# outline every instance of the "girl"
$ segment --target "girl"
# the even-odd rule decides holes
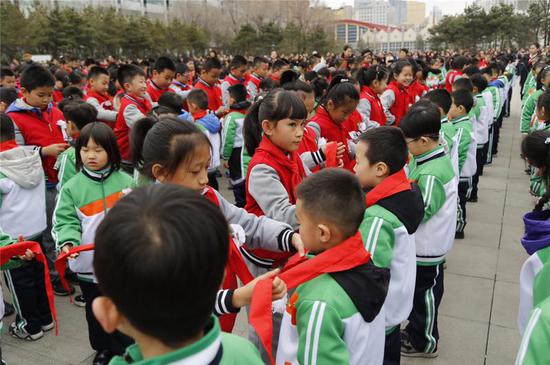
[[[429,87],[426,86],[427,68],[424,62],[420,60],[416,61],[411,61],[413,68],[414,79],[411,83],[408,89],[409,93],[410,100],[410,104],[413,104],[429,91]]]
[[[132,132],[132,151],[141,174],[160,183],[176,184],[196,191],[218,205],[234,232],[234,236],[246,236],[238,239],[244,241],[248,248],[259,248],[261,252],[284,251],[289,252],[295,249],[301,250],[301,241],[299,235],[294,233],[288,225],[274,221],[265,217],[257,217],[231,204],[218,192],[209,186],[207,172],[211,158],[211,146],[206,135],[192,123],[169,117],[164,117],[158,123],[149,118],[139,119]],[[232,329],[236,312],[243,306],[249,304],[255,282],[238,289],[234,271],[228,270],[223,287],[231,290],[219,291],[214,311],[219,315],[232,313],[232,315],[221,317],[222,329],[229,333]],[[267,260],[256,256],[243,247],[238,249],[249,263],[253,274],[266,271],[273,266],[273,260]],[[274,293],[281,284],[274,282]],[[277,270],[268,273],[269,277],[277,274]]]
[[[550,130],[550,91],[546,91],[538,98],[537,105],[537,110],[533,117],[533,123],[532,130],[543,130],[545,131]],[[539,167],[533,165],[530,176],[530,190],[531,194],[537,197],[542,197],[546,190],[543,175],[544,170]]]
[[[105,124],[100,122],[95,122],[87,125],[82,129],[76,143],[76,167],[79,172],[62,187],[53,215],[53,233],[58,251],[68,252],[71,247],[93,243],[96,229],[111,207],[124,195],[124,191],[133,186],[131,177],[120,171],[121,158],[113,130]],[[93,315],[91,307],[93,300],[101,294],[93,272],[93,251],[87,251],[80,254],[74,254],[69,261],[69,266],[77,275],[82,292],[86,303],[85,307],[88,330],[91,347],[97,352],[93,363],[107,363],[113,355],[123,353],[132,340],[118,332],[107,334],[101,327]]]
[[[290,224],[294,228],[299,228],[295,215],[295,189],[306,175],[306,171],[297,152],[303,138],[307,111],[303,102],[293,92],[277,89],[267,95],[252,106],[245,118],[243,130],[246,150],[252,158],[249,167],[246,182],[247,201],[246,210],[259,216],[265,215],[276,220]]]
[[[354,115],[359,101],[359,93],[355,86],[348,79],[341,77],[335,77],[332,82],[325,97],[321,102],[316,114],[307,125],[316,131],[318,138],[323,138],[330,142],[342,143],[345,147],[345,151],[342,157],[343,167],[351,171],[354,163],[355,147],[353,140],[357,133],[358,125],[356,122],[361,122],[361,116]]]
[[[386,125],[386,116],[379,96],[383,93],[387,85],[389,75],[387,69],[383,66],[371,66],[371,67],[361,69],[356,76],[361,86],[360,99],[357,109],[360,113],[364,122],[368,125],[376,123],[380,126]]]
[[[527,99],[522,109],[521,116],[521,126],[529,126],[534,115],[538,114],[537,113],[537,102],[539,98],[550,86],[550,65],[546,65],[546,66],[542,68],[537,77],[537,90],[532,93]]]
[[[393,66],[391,74],[391,80],[381,98],[383,107],[384,107],[387,119],[387,124],[397,126],[402,118],[406,113],[409,107],[409,98],[406,89],[411,83],[413,79],[413,72],[411,63],[406,60],[399,60]]]

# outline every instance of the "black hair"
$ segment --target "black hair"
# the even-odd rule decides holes
[[[358,70],[355,76],[361,87],[369,87],[376,80],[381,81],[388,77],[388,70],[384,66],[380,65],[376,65],[366,68],[362,68]]]
[[[92,66],[94,67],[91,67],[88,73],[88,80],[93,79],[95,79],[103,75],[109,76],[109,74],[107,70],[101,67],[97,66]]]
[[[57,69],[53,75],[54,75],[56,81],[60,81],[62,84],[62,88],[63,88],[67,87],[70,83],[70,79],[69,74],[65,71],[61,69]]]
[[[153,65],[153,70],[158,72],[159,73],[163,72],[166,69],[170,70],[175,72],[176,67],[174,62],[173,61],[173,60],[168,57],[164,56],[160,56],[162,57],[157,58]]]
[[[202,71],[207,72],[208,72],[213,69],[222,69],[222,65],[218,58],[208,58],[204,63],[201,68]]]
[[[169,109],[171,112],[179,115],[182,111],[183,101],[183,97],[173,92],[165,92],[159,97],[158,101],[158,105]]]
[[[470,91],[463,89],[456,91],[452,93],[451,97],[452,97],[453,104],[458,107],[459,106],[463,106],[465,109],[466,113],[469,113],[474,103],[472,94]]]
[[[305,81],[310,82],[314,80],[314,79],[318,77],[317,72],[313,71],[308,71],[304,73],[304,77]]]
[[[153,184],[135,190],[120,200],[109,212],[98,228],[95,239],[94,268],[102,294],[111,299],[118,311],[124,315],[132,326],[141,332],[158,340],[168,347],[175,347],[198,334],[208,325],[215,304],[216,294],[221,284],[228,258],[229,232],[227,223],[220,209],[210,201],[194,191],[170,184]],[[181,310],[182,303],[186,303],[185,310]]]
[[[62,112],[65,120],[73,122],[79,130],[83,129],[85,125],[95,122],[98,114],[97,110],[91,105],[81,100],[73,100],[63,105]]]
[[[160,164],[168,175],[172,175],[175,173],[182,162],[188,162],[193,156],[194,152],[198,146],[204,145],[210,147],[210,143],[206,135],[192,123],[187,121],[183,121],[174,117],[164,117],[158,122],[153,118],[144,118],[136,122],[131,132],[131,148],[134,165],[142,174],[154,180],[152,170],[153,164]]]
[[[454,58],[452,62],[452,68],[454,69],[458,69],[462,70],[466,64],[467,62],[467,58],[464,56],[458,56]]]
[[[323,221],[334,224],[339,229],[346,239],[354,235],[362,221],[366,207],[364,195],[360,184],[356,176],[346,170],[338,168],[324,169],[308,177],[297,187],[296,196],[301,201],[303,209],[309,217],[319,221]]]
[[[473,92],[473,84],[471,80],[469,78],[465,77],[459,77],[453,82],[452,86],[457,90],[463,89],[468,91]]]
[[[263,120],[267,120],[276,124],[279,120],[285,119],[302,120],[307,118],[307,111],[304,103],[295,93],[281,89],[275,89],[270,92],[262,99],[256,102],[252,105],[244,119],[243,134],[245,147],[249,155],[253,155],[261,140],[262,136],[262,128],[261,124]]]
[[[275,87],[276,86],[274,80],[270,78],[265,78],[261,80],[259,85],[261,92],[266,93],[272,91]]]
[[[400,51],[402,51],[406,53],[407,55],[409,52],[410,51],[406,48],[401,48]]]
[[[84,95],[82,90],[79,87],[75,86],[68,86],[64,88],[63,87],[62,94],[63,98],[72,100],[79,99],[83,99]]]
[[[294,82],[295,80],[299,79],[299,75],[295,71],[291,70],[286,70],[281,74],[280,81],[280,85],[283,87],[285,84]]]
[[[92,58],[86,58],[84,61],[84,65],[87,67],[91,65],[95,65],[97,62]]]
[[[529,133],[522,141],[521,148],[522,157],[531,165],[541,170],[544,184],[546,191],[536,205],[534,210],[541,210],[550,199],[550,131],[546,130],[540,130]]]
[[[298,79],[297,79],[292,82],[285,83],[283,86],[284,89],[289,91],[302,92],[307,94],[314,93],[314,89],[312,85],[308,84],[305,82]]]
[[[0,114],[0,141],[3,142],[15,139],[15,129],[14,124],[12,120],[9,116],[9,115],[3,112],[1,113]]]
[[[204,90],[200,89],[193,89],[188,93],[187,100],[188,103],[193,103],[199,108],[203,110],[207,110],[208,108],[208,96]]]
[[[318,76],[319,76],[329,79],[331,75],[331,73],[328,67],[323,67],[317,71]]]
[[[0,79],[4,79],[6,77],[10,76],[14,77],[15,75],[13,71],[9,68],[5,67],[1,67],[3,68],[0,68]]]
[[[538,42],[534,42],[529,45],[533,45],[538,49],[540,49],[540,44]]]
[[[312,87],[313,85],[316,100],[318,100],[322,99],[325,95],[327,91],[329,85],[327,80],[323,78],[319,77],[312,81]]]
[[[272,70],[275,72],[279,70],[285,66],[289,65],[289,62],[284,59],[277,59],[274,63],[273,61]]]
[[[327,93],[321,102],[320,101],[321,105],[326,106],[326,103],[330,100],[332,101],[335,107],[345,105],[351,101],[359,101],[360,96],[359,93],[352,82],[350,82],[350,79],[343,76],[335,76],[332,80],[328,88]]]
[[[255,56],[253,62],[253,67],[255,68],[259,67],[260,64],[265,63],[269,64],[269,60],[268,62],[267,58],[260,56]]]
[[[371,129],[360,135],[359,141],[367,144],[367,148],[366,157],[371,165],[379,162],[383,162],[388,166],[390,175],[401,170],[406,164],[408,156],[408,148],[402,131],[398,128],[387,126],[380,127]]]
[[[548,117],[550,116],[550,90],[547,89],[547,90],[540,95],[537,101],[537,110],[544,108],[545,112],[545,116]],[[546,122],[550,124],[550,120],[547,119]]]
[[[52,74],[45,68],[37,64],[32,64],[25,68],[21,75],[20,79],[20,83],[21,87],[26,89],[29,92],[37,88],[42,87],[55,87],[55,80]]]
[[[180,63],[176,65],[175,70],[175,76],[177,76],[179,74],[185,74],[189,70],[188,66],[184,63]]]
[[[391,78],[394,79],[402,72],[405,67],[411,67],[411,71],[413,67],[413,65],[407,60],[399,60],[391,65]]]
[[[228,88],[228,92],[230,97],[235,100],[235,103],[240,103],[246,101],[247,97],[247,91],[246,87],[242,84],[236,84],[234,85],[233,85]]]
[[[491,76],[496,72],[498,74],[499,74],[500,70],[498,65],[494,62],[492,62],[488,64],[488,66],[481,70],[481,74],[487,74]]]
[[[449,111],[452,103],[452,99],[450,94],[447,90],[443,89],[434,89],[425,94],[421,99],[426,99],[434,103],[443,110],[445,116]]]
[[[408,138],[412,138],[416,139],[422,137],[427,137],[436,141],[439,139],[439,134],[441,126],[440,117],[440,113],[436,104],[428,100],[420,100],[411,107],[401,121],[399,127],[403,132],[404,136]]]
[[[18,94],[16,88],[0,87],[0,102],[3,102],[9,105],[15,101],[18,98]]]
[[[479,93],[483,92],[487,87],[488,83],[486,79],[479,73],[477,73],[470,76],[470,80],[471,80],[473,86],[476,87]]]
[[[90,139],[93,139],[96,144],[101,146],[106,152],[108,156],[108,163],[111,169],[116,170],[120,169],[121,157],[113,129],[106,124],[101,122],[94,122],[86,125],[80,130],[80,134],[77,139],[75,147],[76,165],[77,170],[82,169],[83,163],[80,154],[81,149],[87,146]]]
[[[80,85],[82,81],[82,77],[76,71],[69,74],[69,84],[72,85]]]
[[[121,65],[117,72],[117,77],[120,87],[124,89],[124,84],[131,83],[134,78],[138,76],[142,76],[145,77],[145,73],[141,67],[134,65]]]
[[[463,73],[468,76],[472,76],[472,75],[480,73],[480,69],[476,66],[469,66],[465,68],[464,67]]]
[[[229,69],[235,69],[247,65],[247,60],[241,55],[235,55],[232,59],[229,65]]]
[[[536,80],[537,84],[536,88],[537,90],[542,88],[543,86],[543,81],[550,73],[550,64],[546,64],[542,69],[537,76]]]

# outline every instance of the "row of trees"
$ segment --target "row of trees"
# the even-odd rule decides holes
[[[284,28],[272,21],[266,22],[257,21],[244,24],[234,31],[230,29],[223,30],[201,25],[199,21],[177,17],[168,22],[143,16],[123,16],[111,8],[86,7],[81,12],[69,7],[50,9],[37,3],[26,17],[17,6],[8,2],[0,2],[0,37],[2,41],[2,61],[4,62],[26,51],[33,53],[59,55],[70,54],[82,57],[103,57],[109,55],[132,57],[154,57],[163,53],[180,54],[203,54],[206,49],[211,47],[223,51],[254,54],[267,53],[273,48],[287,52],[325,51],[332,50],[335,46],[333,39],[320,25],[300,22],[290,20]]]
[[[543,44],[547,44],[550,40],[550,0],[539,0],[531,3],[526,14],[516,13],[512,5],[501,4],[493,7],[487,12],[476,4],[466,7],[463,14],[443,17],[442,21],[429,30],[431,36],[429,40],[433,48],[457,48],[498,47],[502,48],[518,46],[525,46],[530,42],[542,40]]]

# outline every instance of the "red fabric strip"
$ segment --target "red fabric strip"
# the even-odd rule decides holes
[[[84,251],[89,251],[94,250],[95,246],[94,244],[87,244],[85,245],[77,246],[70,249],[68,253],[61,253],[57,258],[55,262],[55,267],[59,274],[60,281],[63,287],[70,293],[70,288],[65,278],[65,273],[67,265],[68,260],[70,255]],[[71,295],[69,293],[69,297],[71,304],[73,301]]]
[[[366,196],[366,200],[367,208],[375,204],[380,200],[386,197],[393,195],[402,191],[411,190],[412,188],[410,182],[407,177],[403,168],[401,170],[391,175],[385,179],[378,185],[368,192]]]
[[[17,143],[16,143],[15,139],[11,140],[8,140],[0,143],[0,151],[5,151],[18,147]]]
[[[336,157],[337,147],[337,143],[333,141],[334,142],[329,142],[326,144],[325,151],[326,163],[326,167],[330,168],[331,167],[338,167],[338,162]]]

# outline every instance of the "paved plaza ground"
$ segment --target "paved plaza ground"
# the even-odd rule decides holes
[[[520,157],[520,136],[518,127],[520,110],[519,90],[516,86],[514,93],[511,117],[504,120],[499,153],[492,165],[486,169],[480,183],[479,203],[468,203],[468,222],[465,239],[456,242],[448,258],[445,274],[445,293],[440,307],[439,324],[441,339],[439,345],[439,357],[435,359],[403,359],[402,364],[450,365],[457,364],[477,365],[482,364],[513,364],[520,339],[516,326],[516,320],[519,298],[519,274],[521,266],[527,256],[520,243],[523,232],[522,215],[533,207],[533,199],[528,192],[528,177],[524,172],[524,164]],[[13,316],[4,319],[4,329],[0,338],[3,357],[9,365],[45,364],[91,364],[94,354],[88,343],[84,309],[70,304],[68,298],[55,297],[59,321],[59,337],[50,331],[39,341],[31,343],[14,339],[6,333],[7,327],[13,320]],[[234,333],[246,336],[247,328],[245,313],[241,313]],[[223,181],[223,194],[232,201],[232,195]],[[10,300],[9,293],[4,286],[4,295]]]

